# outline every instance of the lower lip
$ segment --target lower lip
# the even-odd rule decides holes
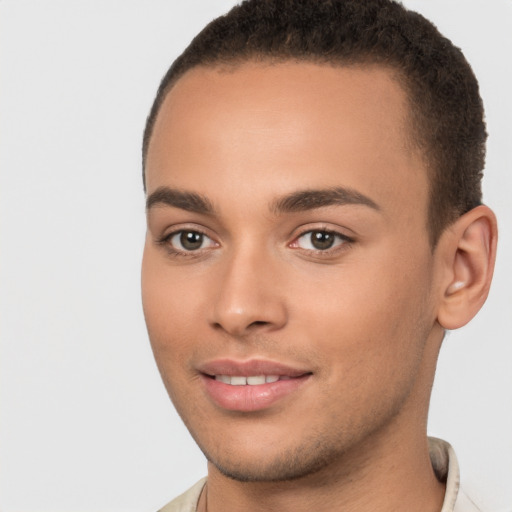
[[[292,394],[308,380],[311,375],[307,374],[302,376],[285,380],[281,380],[271,383],[267,383],[260,385],[245,385],[237,386],[226,384],[208,376],[203,375],[202,379],[207,393],[214,403],[224,409],[234,411],[249,412],[262,410],[268,408],[284,398]]]

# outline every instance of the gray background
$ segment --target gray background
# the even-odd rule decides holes
[[[1,0],[0,5],[0,215],[1,242],[0,281],[1,298],[0,395],[0,509],[4,512],[153,511],[205,474],[205,462],[176,415],[161,385],[147,340],[140,304],[139,270],[144,234],[144,203],[140,175],[140,146],[143,124],[161,75],[201,26],[234,3],[230,0],[117,0]],[[432,403],[429,432],[452,442],[458,454],[466,487],[490,510],[512,511],[512,253],[511,102],[512,6],[511,0],[408,0],[405,4],[425,14],[465,52],[480,80],[490,132],[484,196],[500,218],[501,237],[495,280],[488,302],[478,317],[468,326],[448,336],[442,351]]]

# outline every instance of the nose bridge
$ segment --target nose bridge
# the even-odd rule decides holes
[[[287,321],[286,309],[283,295],[278,285],[278,268],[271,253],[253,240],[247,240],[231,250],[222,263],[223,267],[219,273],[217,281],[218,291],[213,309],[213,323],[232,335],[241,336],[255,329],[262,329],[273,330],[282,327]]]

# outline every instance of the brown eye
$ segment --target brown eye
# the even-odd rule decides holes
[[[330,248],[333,246],[335,239],[335,235],[331,233],[323,231],[314,231],[310,233],[311,243],[314,248],[318,250],[325,250]]]
[[[307,250],[318,251],[326,251],[351,241],[348,237],[338,233],[324,230],[313,230],[305,233],[300,236],[293,245],[296,247]]]
[[[171,236],[170,241],[171,246],[178,251],[184,251],[182,252],[193,251],[216,245],[209,237],[197,231],[189,230],[183,230],[175,233]]]
[[[187,250],[196,250],[200,248],[203,242],[203,235],[199,233],[195,232],[191,232],[183,231],[180,236],[180,242],[183,248]]]

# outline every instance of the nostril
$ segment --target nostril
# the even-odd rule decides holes
[[[269,324],[269,322],[261,321],[254,321],[248,326],[251,327],[264,326]]]

